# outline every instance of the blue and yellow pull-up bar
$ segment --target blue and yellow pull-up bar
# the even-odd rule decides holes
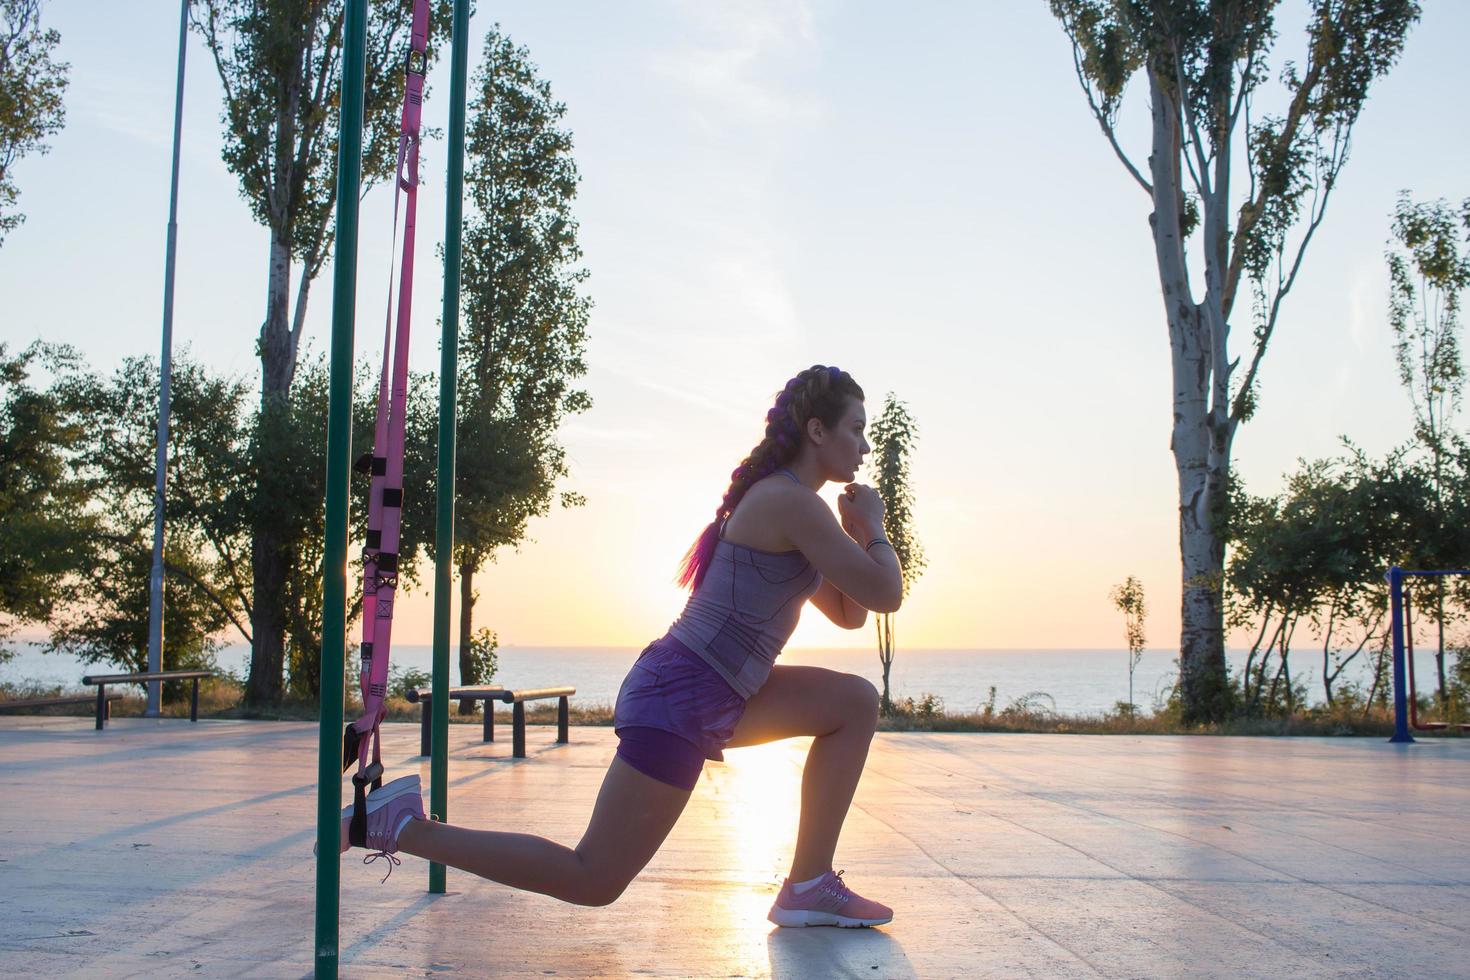
[[[318,774],[315,964],[317,977],[338,976],[340,885],[341,744],[344,707],[344,661],[347,643],[346,589],[353,355],[368,0],[346,0],[340,107],[337,207],[335,229],[328,427]],[[451,45],[451,78],[439,419],[433,645],[433,731],[430,778],[430,813],[447,818],[447,758],[450,614],[454,507],[457,353],[461,252],[462,195],[468,46],[469,0],[454,0]],[[431,863],[428,889],[437,894],[445,891],[445,868]]]

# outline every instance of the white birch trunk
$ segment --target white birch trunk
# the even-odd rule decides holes
[[[1178,477],[1179,525],[1182,581],[1180,657],[1180,679],[1185,721],[1214,720],[1223,712],[1226,681],[1221,593],[1224,561],[1224,542],[1214,526],[1215,509],[1228,472],[1228,423],[1216,424],[1212,416],[1227,417],[1228,402],[1211,411],[1212,382],[1229,382],[1218,378],[1218,355],[1223,356],[1222,315],[1193,300],[1181,230],[1183,195],[1181,167],[1181,119],[1154,71],[1149,71],[1154,140],[1150,157],[1154,209],[1150,219],[1170,339],[1173,395],[1173,423],[1171,442]]]

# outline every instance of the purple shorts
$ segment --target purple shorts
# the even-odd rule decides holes
[[[616,753],[634,768],[658,780],[686,790],[694,789],[706,759],[723,761],[722,749],[732,737],[747,702],[711,667],[679,641],[666,635],[644,649],[621,685],[614,708],[614,726],[620,740]]]

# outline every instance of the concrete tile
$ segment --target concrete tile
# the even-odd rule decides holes
[[[876,739],[837,856],[855,888],[896,907],[895,923],[876,930],[777,930],[763,918],[791,859],[807,738],[728,752],[726,765],[711,764],[667,844],[619,902],[603,910],[574,907],[450,870],[449,895],[426,895],[426,866],[411,857],[386,881],[351,855],[342,862],[341,962],[346,976],[645,977],[1376,977],[1464,972],[1470,892],[1470,742],[1393,746],[1374,740],[1161,738],[882,733]],[[100,734],[84,719],[3,718],[0,733],[0,972],[71,976],[303,977],[312,971],[316,728],[312,724],[122,719]],[[533,832],[570,844],[580,837],[616,743],[610,728],[576,728],[571,746],[551,745],[551,728],[532,727],[529,760],[511,760],[509,741],[482,745],[476,727],[452,727],[450,820],[472,826]],[[414,725],[385,725],[385,759],[391,772],[426,771]]]

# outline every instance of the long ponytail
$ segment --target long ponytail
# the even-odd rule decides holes
[[[835,367],[815,365],[789,380],[767,413],[764,437],[731,474],[729,486],[716,511],[714,519],[707,525],[685,554],[676,580],[680,587],[698,588],[709,568],[723,525],[750,487],[795,459],[802,443],[807,421],[815,416],[831,429],[838,425],[849,398],[864,399],[863,391],[847,373]]]

